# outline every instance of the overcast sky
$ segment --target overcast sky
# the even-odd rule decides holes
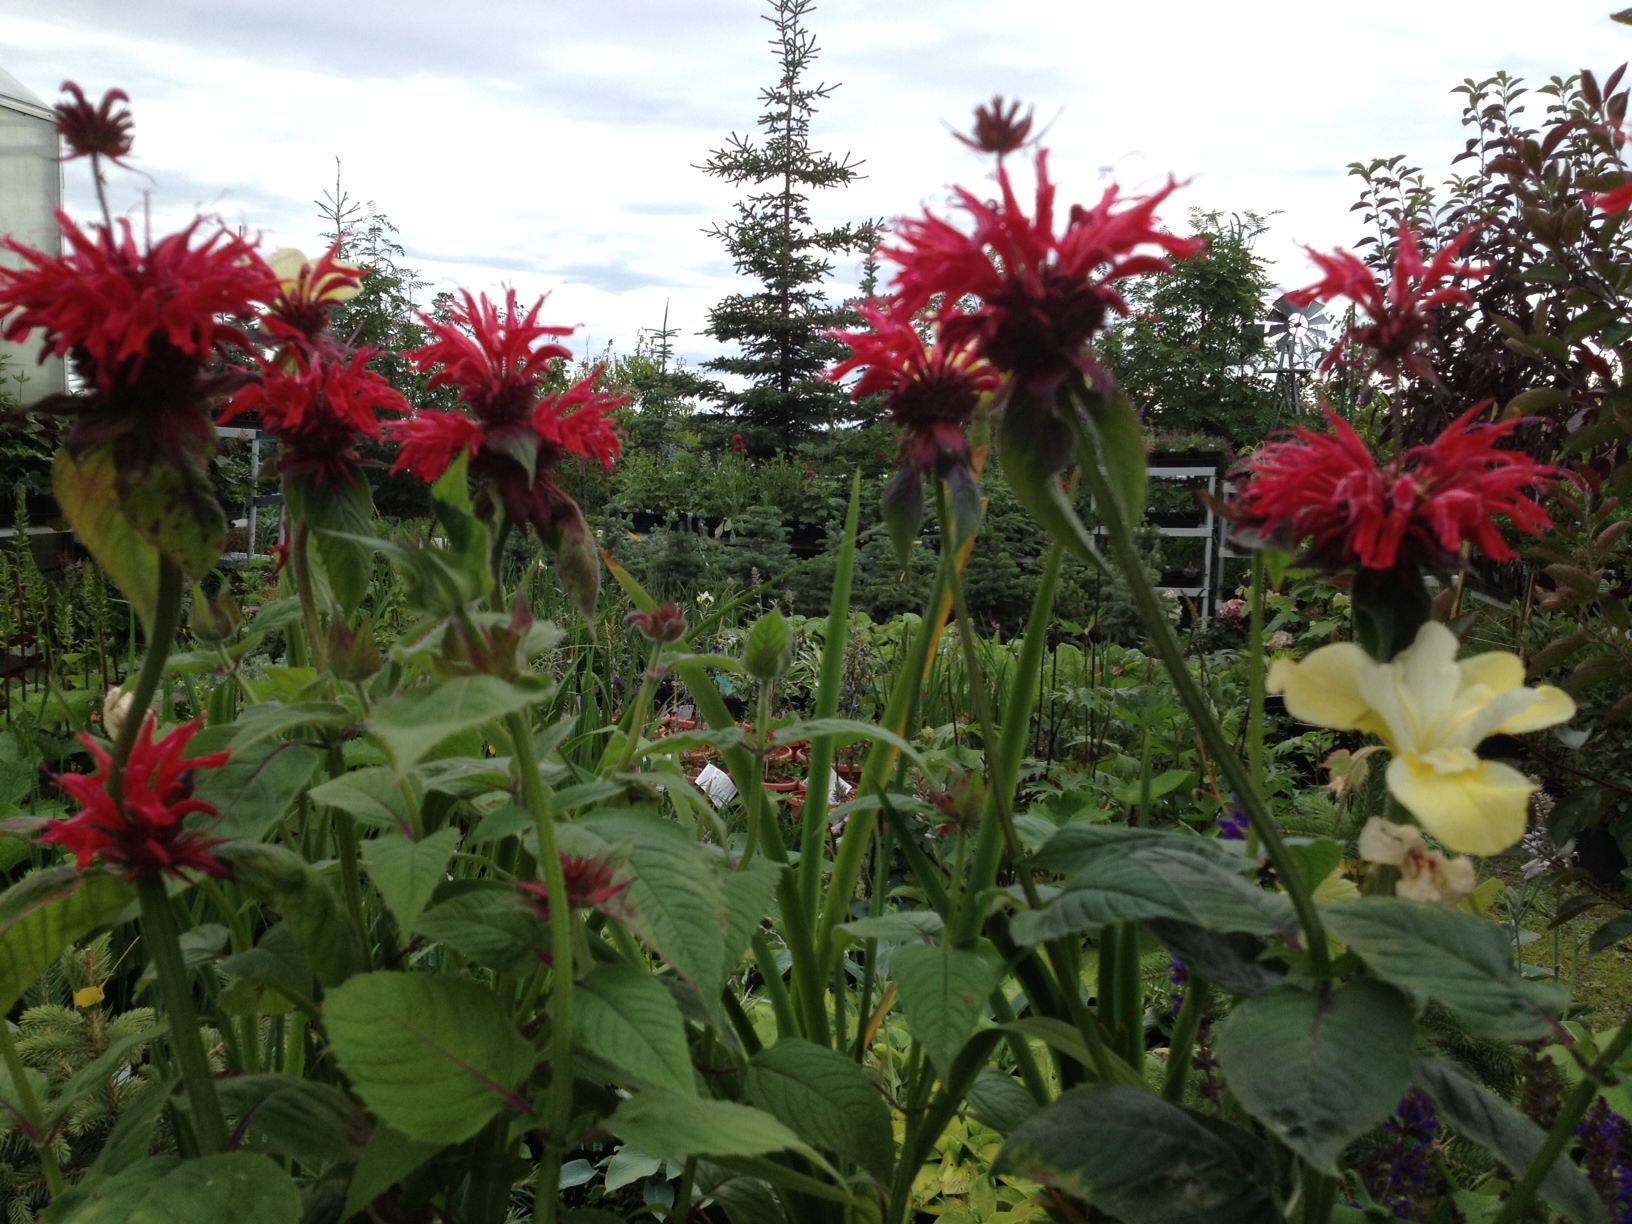
[[[113,173],[114,204],[139,216],[146,191],[157,229],[177,224],[199,207],[263,234],[266,246],[318,247],[315,198],[333,185],[338,156],[345,190],[385,212],[431,287],[549,292],[548,320],[581,326],[574,348],[632,347],[639,328],[659,325],[667,302],[681,352],[698,361],[718,350],[701,332],[709,306],[739,285],[720,245],[702,230],[729,217],[734,191],[694,169],[731,134],[753,129],[758,91],[775,73],[762,0],[5,0],[0,7],[0,64],[51,103],[65,78],[94,95],[115,84],[132,95],[139,175]],[[1454,85],[1504,69],[1535,83],[1588,66],[1605,75],[1632,51],[1632,31],[1608,22],[1608,0],[1418,0],[1415,4],[1310,0],[1167,0],[821,0],[809,21],[823,49],[814,76],[839,87],[815,119],[815,146],[863,160],[864,181],[813,202],[821,222],[898,216],[941,204],[951,183],[978,185],[985,166],[945,134],[994,92],[1026,99],[1047,119],[1062,203],[1096,198],[1107,174],[1131,189],[1155,186],[1171,171],[1194,182],[1172,198],[1166,220],[1183,230],[1189,206],[1279,213],[1261,247],[1288,288],[1313,279],[1296,244],[1345,245],[1360,237],[1348,162],[1401,152],[1441,176],[1464,139]],[[69,209],[88,214],[91,200],[83,162],[66,167]],[[855,268],[839,269],[836,293],[853,290]]]

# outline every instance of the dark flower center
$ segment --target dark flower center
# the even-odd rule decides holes
[[[998,368],[1025,378],[1063,373],[1077,365],[1077,353],[1105,323],[1107,304],[1099,288],[1051,267],[1043,271],[1041,294],[1011,281],[1004,294],[988,300],[993,312],[985,333],[985,356]]]

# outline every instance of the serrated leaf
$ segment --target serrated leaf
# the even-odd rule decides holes
[[[220,994],[222,1006],[233,1014],[285,1014],[296,1004],[309,1007],[315,995],[315,980],[310,962],[287,924],[281,921],[267,928],[253,949],[224,958],[220,969],[236,981]]]
[[[341,1218],[347,1220],[363,1211],[379,1196],[396,1186],[440,1151],[446,1145],[433,1141],[417,1142],[384,1124],[375,1128],[352,1176]]]
[[[58,1198],[41,1218],[43,1224],[193,1224],[229,1220],[236,1224],[298,1224],[302,1213],[301,1199],[294,1183],[280,1166],[264,1155],[236,1152],[185,1160],[171,1155],[144,1159],[113,1175],[86,1177]]]
[[[487,674],[454,678],[394,695],[376,704],[367,721],[367,728],[391,756],[399,776],[404,775],[438,745],[463,732],[474,730],[538,703],[549,695],[549,687],[541,682],[512,683]]]
[[[334,1085],[277,1074],[230,1076],[219,1081],[218,1091],[224,1112],[236,1119],[235,1129],[243,1149],[300,1159],[317,1167],[330,1162],[354,1160],[362,1153],[370,1127],[361,1109]]]
[[[812,1146],[860,1164],[882,1182],[888,1182],[894,1166],[894,1139],[889,1112],[869,1072],[844,1055],[800,1038],[788,1038],[757,1053],[750,1062],[745,1085],[748,1100],[776,1117]]]
[[[313,802],[345,812],[363,826],[404,832],[412,827],[403,790],[403,780],[389,766],[371,766],[348,772],[312,789],[309,796]]]
[[[218,855],[232,864],[236,881],[248,891],[273,904],[306,955],[317,978],[326,987],[336,986],[366,966],[366,960],[355,928],[327,880],[309,864],[283,846],[235,842],[219,847]]]
[[[438,886],[447,879],[447,865],[459,845],[459,829],[446,827],[416,842],[401,833],[389,832],[364,842],[361,847],[361,855],[369,876],[402,931],[410,930]]]
[[[473,887],[435,903],[421,913],[413,926],[414,933],[444,944],[477,965],[519,977],[537,968],[548,950],[548,929],[531,905],[513,887],[485,881],[483,887]]]
[[[1063,891],[1042,909],[1018,913],[1010,927],[1013,938],[1023,944],[1036,944],[1049,939],[1115,924],[1170,918],[1209,930],[1241,932],[1263,936],[1295,934],[1296,926],[1290,903],[1284,895],[1266,891],[1233,870],[1188,849],[1152,842],[1098,855],[1068,881]]]
[[[727,931],[722,963],[727,967],[736,965],[741,959],[754,933],[769,914],[771,898],[776,889],[783,868],[762,859],[750,863],[746,870],[731,871],[724,878],[727,906]]]
[[[825,1166],[825,1161],[784,1124],[764,1111],[729,1101],[692,1097],[650,1088],[622,1102],[605,1126],[610,1132],[643,1151],[665,1158],[678,1160],[693,1156],[720,1157],[748,1157],[789,1150],[798,1152]]]
[[[314,537],[317,552],[330,586],[346,618],[354,614],[367,591],[373,570],[373,549],[356,538],[369,536],[374,524],[374,509],[368,481],[358,476],[348,480],[332,480],[319,487],[313,476],[285,477],[284,489],[291,517],[304,520]]]
[[[1482,1145],[1506,1165],[1520,1173],[1527,1168],[1545,1141],[1544,1132],[1515,1108],[1493,1096],[1444,1059],[1429,1055],[1416,1060],[1415,1079],[1461,1135]],[[1576,1224],[1604,1224],[1608,1217],[1584,1171],[1567,1157],[1555,1160],[1539,1189],[1542,1198]]]
[[[140,536],[120,509],[116,471],[110,447],[101,446],[76,457],[65,447],[58,451],[53,462],[53,494],[70,527],[137,612],[150,634],[158,596],[159,550]]]
[[[920,1042],[942,1076],[948,1073],[959,1051],[976,1029],[990,993],[1001,977],[1001,965],[995,958],[973,950],[910,943],[894,950],[890,960],[890,974],[897,984],[910,1033]]]
[[[97,928],[110,924],[135,898],[135,890],[128,882],[100,872],[81,875],[73,866],[61,866],[34,871],[0,894],[0,1018],[4,1015],[64,950]]]
[[[503,1107],[524,1108],[514,1089],[530,1074],[537,1058],[532,1047],[515,1028],[504,1005],[492,991],[475,982],[425,974],[378,972],[358,975],[327,993],[323,1019],[339,1066],[375,1115],[411,1139],[442,1144],[459,1142],[476,1134]]]
[[[1267,1155],[1254,1136],[1168,1103],[1150,1091],[1123,1085],[1102,1084],[1071,1089],[1016,1128],[1006,1140],[992,1172],[999,1176],[1017,1176],[1058,1188],[1087,1201],[1127,1224],[1262,1224],[1279,1216],[1267,1186],[1272,1176]]]
[[[1390,986],[1361,977],[1336,990],[1312,990],[1291,983],[1270,988],[1237,1003],[1215,1036],[1215,1049],[1229,1087],[1244,1108],[1316,1169],[1336,1176],[1338,1157],[1348,1143],[1387,1118],[1410,1088],[1414,1014],[1406,999]]]
[[[1561,1013],[1564,1001],[1558,990],[1525,982],[1514,964],[1510,938],[1505,928],[1479,918],[1435,905],[1389,898],[1367,898],[1324,905],[1321,912],[1328,931],[1349,946],[1376,976],[1421,999],[1430,997],[1453,1010],[1468,1031],[1498,1040],[1522,1041],[1549,1037],[1556,1031],[1551,1017]]]
[[[574,990],[574,1029],[578,1046],[624,1073],[627,1079],[690,1096],[696,1096],[695,1080],[681,1014],[671,995],[656,978],[627,964],[607,963],[596,966]]]
[[[291,809],[324,761],[324,751],[311,745],[280,743],[268,737],[245,750],[234,748],[228,761],[220,768],[198,771],[194,774],[194,796],[216,807],[218,818],[200,818],[200,827],[212,836],[232,840],[261,841]],[[217,739],[217,733],[231,734],[235,723],[204,728],[189,746],[189,756],[205,755],[226,746],[226,739]]]

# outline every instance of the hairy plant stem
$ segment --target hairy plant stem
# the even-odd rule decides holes
[[[201,1154],[208,1156],[223,1153],[228,1149],[228,1134],[217,1096],[215,1081],[202,1040],[189,976],[180,948],[178,927],[162,876],[152,874],[136,881],[143,931],[165,1004],[171,1045],[179,1064],[191,1107]]]
[[[560,857],[556,845],[549,793],[543,781],[527,717],[519,712],[508,715],[504,723],[512,741],[512,754],[526,806],[532,815],[539,846],[539,864],[549,908],[552,967],[550,984],[551,1076],[546,1115],[546,1138],[535,1191],[535,1224],[554,1224],[558,1217],[560,1172],[569,1136],[572,1113],[572,1030],[571,997],[573,974],[572,919]]]
[[[1170,675],[1179,698],[1246,811],[1251,828],[1256,831],[1296,911],[1313,968],[1319,977],[1327,974],[1329,955],[1326,936],[1309,888],[1288,851],[1258,785],[1230,743],[1184,659],[1184,655],[1147,574],[1134,537],[1118,499],[1099,463],[1098,446],[1084,418],[1069,402],[1062,413],[1077,440],[1079,467],[1153,647]]]
[[[28,1123],[29,1138],[37,1153],[50,1196],[53,1200],[65,1191],[65,1182],[59,1165],[46,1134],[44,1117],[39,1101],[27,1076],[25,1067],[10,1030],[10,1022],[0,1015],[0,1052],[15,1089],[17,1100]]]
[[[1543,1144],[1515,1187],[1494,1224],[1515,1224],[1524,1219],[1529,1205],[1549,1171],[1566,1149],[1574,1136],[1576,1127],[1591,1105],[1615,1064],[1632,1043],[1632,1013],[1624,1018],[1616,1035],[1587,1069],[1562,1104],[1558,1115]]]
[[[1247,650],[1249,705],[1246,733],[1249,772],[1255,780],[1264,776],[1264,716],[1265,694],[1264,621],[1263,601],[1265,582],[1264,555],[1262,549],[1253,549],[1251,557],[1251,577]],[[1247,844],[1249,857],[1256,858],[1259,841],[1256,826],[1249,821]]]
[[[108,772],[107,791],[116,808],[122,807],[124,770],[159,686],[181,618],[183,576],[176,563],[160,556],[158,589],[152,629],[126,717],[113,744]]]
[[[1000,783],[992,792],[1007,854],[1030,909],[1041,908],[1041,900],[1014,827],[1012,805],[1012,783],[1004,784],[1011,776],[1005,765],[1003,746],[996,732],[990,697],[976,648],[974,634],[958,565],[947,566],[949,587],[977,721],[980,726],[987,773]],[[1082,1001],[1079,961],[1075,944],[1065,940],[1053,940],[1046,947],[1074,1025],[1078,1028],[1090,1055],[1097,1078],[1108,1081],[1117,1080],[1112,1052],[1106,1047],[1097,1020]],[[936,505],[943,532],[943,548],[951,545],[946,531],[949,520],[944,482],[936,485]]]
[[[327,643],[323,635],[315,599],[314,584],[309,555],[310,531],[304,520],[296,519],[291,523],[290,534],[289,564],[301,610],[302,620],[312,664],[319,674],[328,668]]]

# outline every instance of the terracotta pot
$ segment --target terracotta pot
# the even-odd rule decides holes
[[[764,789],[780,793],[790,793],[801,785],[797,780],[790,779],[785,781],[766,781],[762,784]]]

